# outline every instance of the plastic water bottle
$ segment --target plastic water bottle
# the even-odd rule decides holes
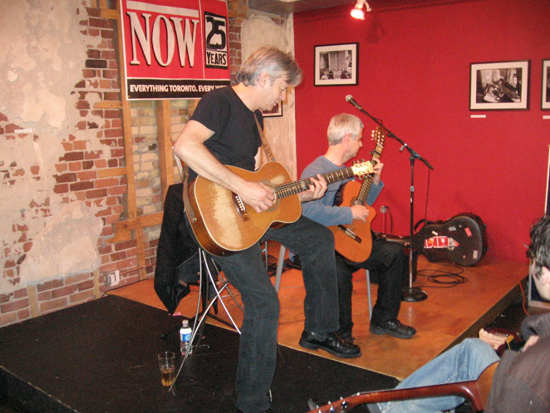
[[[188,320],[182,320],[182,326],[180,329],[180,349],[182,356],[192,353],[192,344],[191,342],[192,330],[189,326]]]

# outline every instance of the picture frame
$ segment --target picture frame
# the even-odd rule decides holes
[[[359,43],[347,43],[345,44],[336,44],[315,46],[314,59],[315,59],[314,70],[314,86],[327,86],[358,85],[358,55]]]
[[[269,110],[266,110],[262,111],[262,113],[263,117],[282,117],[283,115],[283,103],[284,102],[280,101]]]
[[[550,110],[550,59],[542,60],[542,92],[541,97],[542,95],[541,109],[546,110]]]
[[[470,77],[470,110],[527,110],[529,107],[529,80],[530,60],[525,60],[521,61],[512,61],[485,63],[472,63]]]

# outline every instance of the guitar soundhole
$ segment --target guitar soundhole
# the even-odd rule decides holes
[[[280,203],[280,199],[277,197],[273,206],[267,210],[266,211],[270,212],[275,210],[279,208]]]

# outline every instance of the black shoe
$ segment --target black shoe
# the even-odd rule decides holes
[[[361,356],[361,352],[359,346],[352,344],[350,344],[345,341],[336,333],[330,333],[326,339],[322,341],[315,338],[315,333],[304,331],[299,342],[299,345],[307,349],[315,350],[320,348],[338,357],[347,358],[356,358]]]
[[[341,332],[336,333],[341,337],[343,341],[347,343],[349,345],[354,345],[354,337],[352,337],[351,332],[347,332],[343,333]]]
[[[300,259],[298,255],[294,255],[293,259],[286,259],[284,262],[284,266],[288,268],[300,270],[302,269]]]
[[[412,338],[416,334],[416,330],[413,328],[402,324],[399,320],[395,319],[396,320],[390,320],[378,325],[371,323],[370,328],[371,333],[380,335],[387,334],[397,338],[408,339]]]

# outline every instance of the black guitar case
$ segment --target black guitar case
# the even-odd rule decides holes
[[[422,223],[425,225],[415,234],[413,240],[413,245],[418,252],[426,256],[430,262],[436,262],[446,260],[462,266],[473,266],[481,260],[488,250],[486,231],[486,226],[478,215],[470,213],[461,213],[445,221],[431,221],[421,220],[416,224],[415,229]]]

